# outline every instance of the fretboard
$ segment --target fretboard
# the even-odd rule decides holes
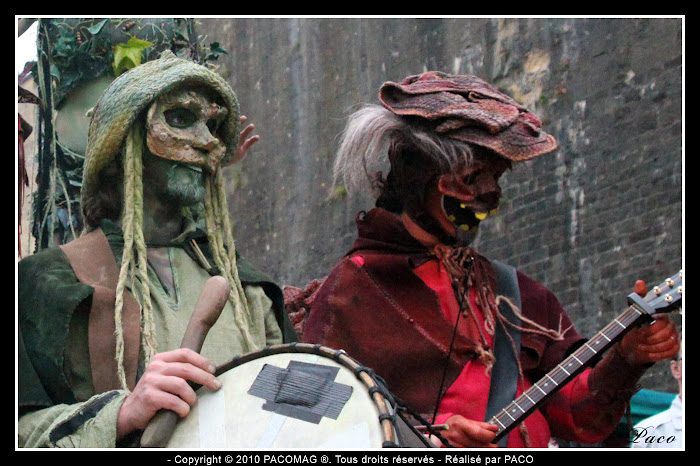
[[[511,430],[519,424],[536,409],[540,407],[547,399],[582,371],[593,358],[607,349],[623,335],[639,320],[644,317],[648,317],[647,313],[631,305],[627,310],[620,315],[592,338],[585,343],[550,372],[543,377],[491,419],[489,422],[500,426],[496,437],[493,443],[497,442]]]

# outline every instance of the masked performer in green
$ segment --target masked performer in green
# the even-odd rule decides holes
[[[501,196],[499,178],[514,164],[555,150],[555,139],[541,130],[538,118],[492,86],[475,77],[429,72],[382,85],[379,105],[368,105],[350,116],[336,160],[336,172],[350,187],[367,180],[373,169],[389,162],[389,173],[374,180],[380,188],[375,208],[357,216],[358,237],[351,249],[335,267],[316,292],[303,331],[303,340],[343,349],[383,378],[394,395],[435,423],[448,425],[443,437],[454,447],[493,447],[498,425],[490,422],[490,399],[512,401],[584,342],[553,294],[539,283],[508,266],[484,258],[469,246],[482,219],[494,214]],[[670,320],[662,319],[629,332],[593,369],[586,369],[498,443],[510,447],[547,447],[551,435],[588,444],[602,441],[616,428],[637,382],[650,363],[672,356],[678,351],[677,331]]]
[[[115,79],[94,108],[90,124],[82,190],[82,204],[87,232],[71,243],[24,258],[19,265],[18,393],[19,401],[18,443],[20,447],[109,447],[138,445],[139,435],[159,409],[170,409],[184,417],[196,398],[187,380],[217,390],[220,386],[213,374],[214,367],[240,354],[297,338],[286,316],[281,288],[237,255],[227,208],[222,168],[240,159],[256,139],[239,130],[242,122],[235,93],[219,75],[204,67],[166,52],[161,58],[136,67]],[[213,276],[225,276],[225,307],[206,337],[200,353],[179,347],[204,284]]]

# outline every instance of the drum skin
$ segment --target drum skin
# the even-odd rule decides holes
[[[392,427],[387,428],[387,421],[380,421],[390,409],[381,394],[371,388],[373,381],[368,381],[367,375],[353,367],[354,361],[341,352],[318,346],[310,347],[300,344],[288,349],[288,345],[280,345],[274,353],[265,356],[249,355],[244,363],[235,366],[218,375],[223,387],[215,392],[203,387],[197,391],[198,398],[188,416],[179,420],[166,447],[171,448],[239,449],[258,448],[276,449],[280,448],[351,449],[380,448],[397,440]],[[283,370],[293,361],[339,368],[334,382],[352,387],[351,393],[336,419],[324,416],[317,422],[311,422],[264,409],[266,400],[248,393],[256,379],[267,364]],[[308,352],[297,352],[301,349]]]

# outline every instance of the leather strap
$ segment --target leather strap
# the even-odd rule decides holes
[[[78,280],[94,288],[90,312],[88,337],[91,368],[95,394],[121,388],[117,373],[115,324],[114,312],[119,269],[110,245],[102,230],[98,228],[65,245],[59,246],[68,258],[71,266]],[[135,387],[140,343],[140,306],[129,292],[125,289],[122,316],[124,340],[124,362],[127,384],[130,390]]]
[[[515,399],[519,372],[517,359],[520,353],[521,332],[513,327],[504,328],[503,324],[497,323],[494,338],[494,347],[495,363],[492,369],[491,384],[485,418],[487,422]],[[517,308],[521,309],[521,300],[516,269],[500,262],[492,261],[493,266],[498,278],[498,294],[508,298]],[[499,306],[500,313],[513,325],[520,326],[522,321],[513,311],[509,304],[502,302]],[[508,434],[498,442],[499,447],[506,447],[508,439]]]

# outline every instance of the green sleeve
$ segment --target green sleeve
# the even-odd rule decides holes
[[[295,331],[287,313],[285,310],[283,293],[281,289],[272,279],[262,272],[258,270],[247,260],[237,255],[237,264],[240,280],[245,285],[256,285],[261,287],[272,302],[272,307],[276,321],[282,333],[282,339],[284,343],[289,343],[298,341],[298,337]]]
[[[117,446],[116,437],[117,417],[122,404],[127,395],[126,391],[116,390],[97,395],[82,403],[77,403],[69,405],[61,404],[31,412],[21,417],[18,422],[18,447],[23,448],[113,448]]]
[[[264,324],[265,341],[267,346],[276,345],[283,343],[283,335],[275,315],[273,302],[261,286],[253,285],[245,285],[244,289],[249,307],[252,315],[264,317]]]
[[[79,305],[88,305],[94,289],[90,286],[80,283],[75,276],[65,255],[60,249],[50,249],[23,259],[18,265],[18,335],[17,339],[18,361],[18,401],[20,413],[33,409],[64,403],[72,404],[76,401],[64,374],[64,349],[71,317]]]

